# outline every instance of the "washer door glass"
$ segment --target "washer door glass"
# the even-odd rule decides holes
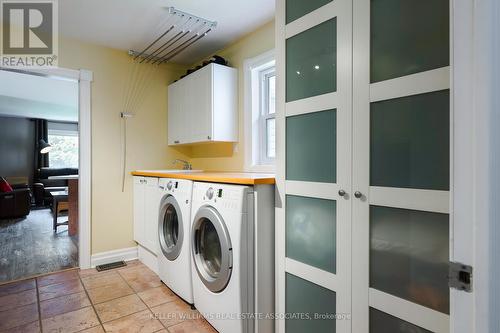
[[[193,253],[195,266],[199,277],[208,289],[213,292],[220,292],[227,286],[232,272],[232,249],[230,237],[226,227],[221,217],[213,207],[205,206],[200,209],[195,217],[193,227]]]
[[[161,250],[167,259],[171,260],[175,260],[178,256],[181,250],[183,241],[183,223],[179,205],[173,196],[165,196],[160,203],[159,224],[159,241]]]

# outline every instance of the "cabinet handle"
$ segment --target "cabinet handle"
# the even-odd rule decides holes
[[[207,139],[210,140],[211,140],[211,136],[207,136]]]
[[[181,142],[179,140],[175,140],[174,143],[177,144]]]
[[[345,196],[346,193],[345,190],[341,189],[338,191],[339,196],[343,196],[341,197]]]
[[[362,193],[360,191],[356,191],[354,194],[355,197],[359,199],[360,198],[362,197]]]

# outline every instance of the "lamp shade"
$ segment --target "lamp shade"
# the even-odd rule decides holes
[[[41,154],[45,154],[49,152],[53,147],[44,140],[42,138],[39,142],[39,146],[40,152]]]

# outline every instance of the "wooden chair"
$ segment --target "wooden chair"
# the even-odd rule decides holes
[[[68,225],[68,221],[63,222],[59,223],[58,224],[57,219],[59,215],[62,211],[68,211],[69,207],[68,198],[68,193],[65,191],[59,191],[55,192],[50,192],[53,198],[53,229],[55,233],[57,231],[57,227],[63,225]]]

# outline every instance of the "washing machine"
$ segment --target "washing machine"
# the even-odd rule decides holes
[[[193,294],[196,308],[219,333],[252,333],[257,332],[268,333],[274,331],[274,321],[269,318],[257,318],[256,314],[272,314],[274,310],[274,190],[272,186],[264,185],[257,187],[209,183],[193,182],[193,193],[191,238],[193,275]]]
[[[192,272],[190,248],[191,204],[193,182],[189,180],[160,178],[158,186],[162,194],[159,209],[158,228],[159,242],[158,265],[159,277],[169,288],[188,303],[193,304],[193,296],[191,271]]]

